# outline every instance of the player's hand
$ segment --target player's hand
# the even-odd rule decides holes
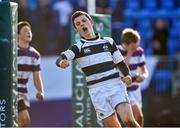
[[[36,95],[36,99],[39,101],[43,101],[44,99],[44,93],[42,92],[38,92]]]
[[[69,66],[69,64],[68,60],[64,59],[59,62],[59,66],[62,68],[65,68]]]
[[[122,80],[127,86],[131,85],[132,81],[132,79],[130,75],[126,75],[128,76],[122,78]]]
[[[128,45],[127,48],[127,55],[131,55],[135,52],[137,48],[136,48],[132,45]]]
[[[128,50],[127,48],[127,56],[132,56],[132,55],[134,52],[134,50],[133,50],[129,48]]]
[[[142,75],[137,75],[135,81],[136,82],[140,83],[141,82],[146,78]]]

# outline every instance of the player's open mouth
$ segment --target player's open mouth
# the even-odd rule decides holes
[[[85,33],[88,29],[86,27],[83,27],[82,29]]]

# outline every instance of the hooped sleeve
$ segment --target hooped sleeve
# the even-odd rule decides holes
[[[124,76],[130,75],[130,71],[128,67],[125,63],[126,62],[122,61],[116,64],[117,66]]]

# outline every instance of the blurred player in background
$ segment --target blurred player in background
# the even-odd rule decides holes
[[[42,101],[44,98],[44,94],[43,83],[41,78],[40,69],[40,55],[37,50],[36,50],[28,44],[32,41],[32,36],[31,25],[26,21],[22,21],[18,23],[18,49],[17,47],[18,53],[17,59],[18,69],[18,93],[18,123],[19,127],[25,127],[29,126],[30,122],[30,118],[29,114],[28,109],[30,106],[30,102],[28,96],[28,89],[27,85],[29,77],[30,77],[31,73],[33,73],[33,77],[35,88],[36,86],[37,93],[36,97],[38,101]]]
[[[142,109],[142,104],[141,89],[140,85],[143,81],[144,79],[148,77],[148,72],[147,68],[145,64],[146,64],[144,53],[144,49],[139,46],[140,42],[140,36],[138,32],[130,28],[127,28],[122,31],[122,45],[119,45],[118,47],[122,55],[123,55],[125,59],[125,63],[128,65],[131,72],[132,80],[132,82],[131,86],[127,87],[128,94],[132,108],[134,116],[137,122],[142,126],[144,121]]]
[[[115,43],[113,39],[109,37],[102,37],[98,34],[95,34],[93,28],[94,23],[91,17],[86,12],[78,11],[71,16],[73,25],[76,31],[81,35],[81,39],[74,45],[69,49],[61,53],[59,57],[56,62],[56,65],[62,68],[65,68],[69,66],[68,60],[69,61],[74,59],[79,65],[82,70],[86,76],[87,85],[92,102],[95,108],[98,119],[103,121],[104,125],[108,127],[120,127],[120,124],[117,118],[116,113],[120,115],[126,126],[139,127],[139,125],[134,118],[133,115],[127,94],[125,85],[131,85],[131,79],[130,72],[127,65],[126,65],[120,52],[117,48]],[[119,71],[115,68],[118,67],[124,76],[121,81],[119,74]]]

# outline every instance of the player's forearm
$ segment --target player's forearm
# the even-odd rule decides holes
[[[44,92],[43,83],[41,79],[41,76],[40,76],[34,80],[34,83],[37,91],[36,95],[36,99],[39,101],[43,101],[44,97]]]
[[[120,70],[124,76],[126,76],[130,75],[130,71],[127,65],[124,61],[119,62],[117,65],[116,63],[117,66]]]
[[[43,84],[39,70],[38,72],[34,72],[34,79],[33,77],[34,81],[34,84],[37,91],[40,92],[44,93],[44,89]]]
[[[146,66],[145,65],[140,68],[141,70],[141,74],[144,78],[144,79],[148,77],[149,74]]]
[[[145,70],[142,74],[143,77],[146,78],[147,78],[149,74],[147,69],[145,69]]]
[[[35,82],[36,91],[37,90],[39,92],[44,93],[43,83],[41,79]]]

